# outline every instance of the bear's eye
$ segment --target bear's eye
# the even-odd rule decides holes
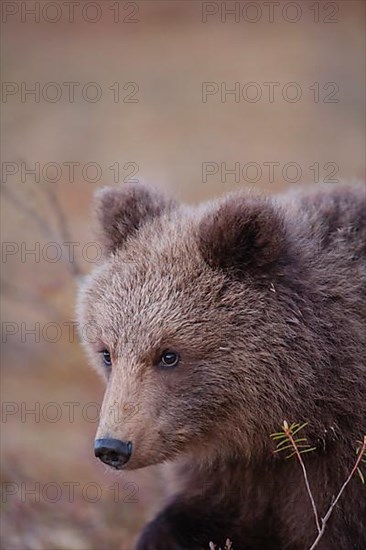
[[[171,351],[166,351],[162,353],[162,354],[159,361],[158,366],[164,368],[170,367],[174,367],[178,365],[180,358],[178,353]]]
[[[101,353],[103,360],[105,366],[110,367],[112,364],[111,356],[109,350],[105,349],[104,349],[99,353]]]

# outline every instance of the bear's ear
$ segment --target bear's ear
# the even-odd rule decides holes
[[[282,215],[279,209],[272,205],[268,200],[233,194],[220,202],[203,215],[199,228],[199,248],[204,259],[212,268],[219,268],[237,273],[246,272],[252,268],[263,268],[274,264],[279,258],[285,247],[286,234]]]
[[[107,253],[113,252],[122,246],[127,237],[138,230],[145,223],[160,215],[164,212],[175,207],[176,203],[154,189],[142,184],[128,184],[130,185],[113,188],[109,187],[103,188],[97,191],[95,195],[96,211],[100,227],[99,236],[102,245]]]

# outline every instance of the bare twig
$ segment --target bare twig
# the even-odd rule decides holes
[[[60,315],[60,311],[52,305],[41,299],[41,298],[38,294],[28,287],[27,290],[20,286],[16,287],[7,281],[1,278],[0,281],[0,286],[2,295],[12,300],[16,300],[22,306],[28,307],[29,303],[30,304],[38,309],[45,315],[46,315],[50,318],[57,319]]]
[[[63,210],[62,209],[58,199],[53,189],[47,187],[46,191],[49,201],[52,206],[57,219],[58,227],[61,238],[63,242],[71,242],[69,227]],[[83,273],[77,262],[75,256],[72,262],[70,261],[66,262],[69,269],[74,276],[78,277],[82,275]]]
[[[30,205],[24,198],[19,198],[9,186],[1,185],[2,192],[7,199],[21,212],[27,216],[31,221],[37,225],[43,237],[47,240],[51,238],[57,242],[71,243],[71,239],[67,220],[54,190],[48,187],[45,189],[45,193],[55,215],[57,224],[57,231],[52,227],[44,216],[40,215],[38,210]],[[72,261],[67,260],[62,253],[62,261],[72,276],[79,277],[84,274],[75,257]]]
[[[51,238],[49,237],[55,238],[55,233],[53,229],[44,217],[39,215],[38,211],[31,206],[23,200],[18,197],[9,186],[2,185],[1,187],[3,195],[21,212],[34,222],[38,227],[42,235],[47,239]]]
[[[291,429],[285,420],[283,424],[284,431],[293,448],[299,462],[301,466],[303,473],[304,480],[307,492],[311,503],[316,524],[318,532],[320,534],[321,529],[318,512],[316,506],[314,498],[311,490],[308,478],[306,469],[301,455],[302,454],[299,450],[297,443],[296,443]]]
[[[339,491],[336,497],[331,504],[326,514],[322,520],[322,524],[321,529],[316,539],[310,549],[313,550],[317,546],[325,531],[326,525],[335,507],[347,486],[354,475],[358,469],[361,461],[366,452],[366,434],[363,439],[363,443],[358,453],[356,462],[349,475]]]
[[[311,503],[318,533],[317,537],[309,550],[313,550],[318,544],[324,534],[327,523],[335,507],[353,476],[358,472],[363,483],[363,476],[359,467],[361,462],[366,452],[366,434],[364,437],[360,448],[356,451],[357,455],[356,461],[349,475],[336,496],[332,501],[324,517],[319,522],[319,516],[314,498],[310,486],[305,465],[301,455],[307,452],[313,451],[315,448],[308,445],[305,438],[298,438],[297,435],[307,424],[296,424],[288,425],[287,421],[283,422],[283,431],[276,433],[270,435],[274,441],[278,440],[276,452],[280,452],[289,449],[293,450],[287,458],[296,455],[301,466],[306,487]]]

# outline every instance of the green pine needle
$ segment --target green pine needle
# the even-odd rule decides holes
[[[273,453],[278,453],[290,449],[294,450],[284,458],[290,458],[297,453],[301,454],[315,450],[315,447],[310,447],[307,441],[306,437],[293,437],[297,434],[309,424],[307,422],[303,423],[293,423],[289,426],[285,420],[283,426],[285,431],[280,432],[276,432],[270,435],[271,439],[276,443],[276,449]],[[295,444],[296,450],[294,447]]]

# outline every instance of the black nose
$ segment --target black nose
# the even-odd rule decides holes
[[[123,465],[127,463],[131,455],[132,449],[132,442],[126,442],[115,439],[105,438],[107,439],[99,439],[95,440],[94,449],[95,456],[105,463],[113,467],[113,468],[120,469]]]

